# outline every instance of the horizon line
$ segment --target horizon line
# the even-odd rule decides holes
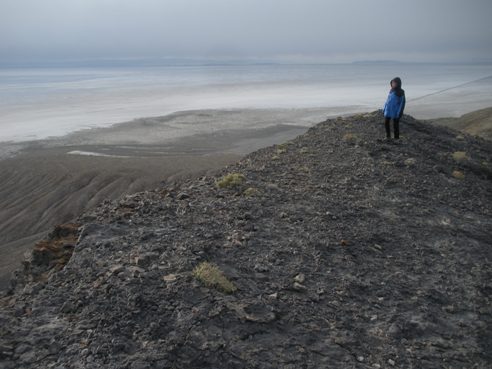
[[[242,58],[236,57],[199,57],[104,57],[82,58],[49,59],[27,60],[10,60],[0,61],[0,68],[19,68],[80,67],[148,67],[171,66],[206,66],[261,65],[341,65],[358,64],[362,65],[381,64],[437,64],[441,65],[446,64],[463,64],[467,65],[486,64],[492,64],[492,60],[417,60],[405,61],[397,59],[371,59],[367,58],[347,60],[335,60],[331,61],[325,58],[310,58],[302,60],[296,60],[288,57],[272,58],[246,57]]]

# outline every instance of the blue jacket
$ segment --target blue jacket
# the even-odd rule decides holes
[[[395,90],[391,89],[388,96],[383,109],[384,116],[388,118],[401,118],[405,107],[405,94],[403,89],[401,96],[398,96]]]

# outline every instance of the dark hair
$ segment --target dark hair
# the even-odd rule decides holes
[[[401,87],[402,83],[402,82],[400,78],[398,77],[396,77],[390,81],[390,85],[392,85],[393,82],[396,82],[397,85],[394,89],[392,86],[392,88],[398,96],[402,96],[404,93],[404,89],[403,91]]]

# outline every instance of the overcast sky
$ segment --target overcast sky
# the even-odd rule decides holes
[[[492,0],[223,0],[0,0],[0,62],[97,58],[145,58],[178,57],[294,59],[344,61],[374,59],[425,61],[492,61]]]

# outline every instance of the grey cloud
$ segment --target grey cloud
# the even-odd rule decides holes
[[[492,0],[416,0],[403,2],[385,0],[163,0],[1,0],[0,5],[0,59],[131,57],[168,57],[212,56],[268,57],[286,55],[300,55],[318,57],[340,55],[395,56],[402,57],[416,55],[449,58],[492,59],[492,23],[488,19],[492,13]]]

